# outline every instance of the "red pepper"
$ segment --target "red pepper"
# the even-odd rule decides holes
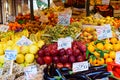
[[[120,78],[120,74],[119,76],[120,73],[118,73],[115,71],[113,71],[113,73],[115,77]]]

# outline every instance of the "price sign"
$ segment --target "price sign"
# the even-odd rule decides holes
[[[3,73],[3,68],[0,68],[0,77]]]
[[[26,80],[30,80],[35,78],[34,77],[37,73],[37,69],[36,65],[31,66],[27,67],[24,69],[25,77],[26,75]]]
[[[58,39],[58,50],[64,48],[64,49],[71,48],[72,45],[71,44],[73,41],[74,40],[70,37],[65,37],[67,38],[62,38]]]
[[[5,53],[5,60],[16,60],[17,52],[16,50],[6,50]]]
[[[9,28],[9,26],[3,25],[0,27],[0,32],[7,32]]]
[[[19,40],[18,40],[16,44],[20,46],[26,45],[27,46],[33,43],[33,42],[26,37],[25,36],[21,36],[23,37]]]
[[[73,69],[72,67],[73,72],[75,72],[84,71],[89,69],[89,66],[88,61],[83,61],[85,62],[81,62],[73,63]]]
[[[107,38],[111,38],[112,37],[112,33],[110,25],[107,25],[103,26],[96,26],[97,36],[99,40],[101,40]]]
[[[111,0],[102,0],[102,4],[105,5],[109,5],[110,1]]]
[[[120,51],[116,52],[115,62],[118,64],[120,64]]]
[[[71,16],[70,14],[59,14],[58,19],[58,24],[62,24],[62,25],[66,26],[70,24],[70,20]]]
[[[104,17],[100,14],[98,13],[97,13],[94,15],[94,18],[99,19]]]

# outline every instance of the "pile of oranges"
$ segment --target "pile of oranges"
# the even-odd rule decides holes
[[[89,61],[92,65],[97,66],[105,64],[109,62],[114,62],[115,60],[116,52],[119,51],[120,51],[120,41],[116,38],[114,36],[114,38],[103,40],[96,43],[95,41],[92,42],[88,44],[87,48],[90,53],[90,56]]]

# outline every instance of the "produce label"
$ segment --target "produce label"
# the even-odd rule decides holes
[[[118,64],[120,64],[120,51],[116,52],[115,62]]]
[[[75,72],[84,71],[89,69],[89,66],[88,61],[83,61],[85,62],[79,62],[73,63],[73,67],[72,68],[73,72]]]
[[[0,76],[1,76],[3,72],[3,68],[0,68]]]
[[[64,48],[64,49],[71,48],[72,45],[71,44],[73,41],[74,40],[70,37],[65,37],[67,38],[62,38],[58,39],[58,50]]]
[[[0,27],[0,32],[7,32],[9,28],[9,26],[3,25]]]
[[[61,25],[68,26],[70,24],[70,20],[71,16],[70,14],[59,14],[58,19],[58,24],[63,24]]]
[[[24,69],[25,77],[26,75],[26,80],[30,80],[35,78],[34,77],[37,73],[37,69],[36,65],[31,66],[27,67]]]
[[[110,25],[108,24],[109,25],[101,26],[96,26],[96,28],[98,40],[106,39],[107,38],[111,38],[112,37],[112,33]]]
[[[110,1],[111,0],[102,0],[102,4],[105,5],[109,5]]]
[[[17,52],[16,50],[6,50],[5,53],[5,60],[16,60]]]
[[[33,42],[26,37],[25,36],[21,36],[23,37],[19,40],[18,40],[16,44],[20,46],[26,45],[27,46],[33,43]]]

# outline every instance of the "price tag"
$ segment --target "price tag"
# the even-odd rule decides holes
[[[3,25],[0,27],[0,32],[7,32],[9,28],[9,26]]]
[[[0,68],[0,77],[3,73],[3,68]]]
[[[116,52],[115,62],[118,64],[120,64],[120,51]]]
[[[67,38],[62,38],[58,39],[58,50],[64,48],[64,49],[71,48],[72,45],[71,44],[73,41],[74,40],[70,37],[65,37]]]
[[[31,66],[27,67],[24,69],[25,77],[26,75],[26,80],[30,80],[35,78],[34,77],[37,73],[37,69],[36,65]]]
[[[26,45],[27,46],[33,43],[33,42],[26,37],[25,36],[21,36],[23,37],[19,40],[18,40],[16,44],[20,46]]]
[[[16,60],[17,52],[16,50],[6,50],[5,53],[5,60]]]
[[[109,5],[110,1],[111,0],[102,0],[102,4],[105,5]]]
[[[75,72],[84,71],[89,69],[89,66],[88,61],[83,61],[85,62],[79,62],[73,63],[73,69],[72,67],[73,72]]]
[[[59,14],[58,19],[58,24],[63,24],[61,25],[68,26],[70,24],[70,20],[71,16],[70,14]]]
[[[94,18],[99,19],[104,17],[100,14],[98,13],[97,13],[94,15]]]
[[[112,33],[110,25],[108,24],[109,25],[101,26],[96,26],[97,36],[99,40],[106,39],[107,38],[111,38],[112,37]]]
[[[98,79],[95,80],[109,80],[109,78],[107,77],[106,78]]]

